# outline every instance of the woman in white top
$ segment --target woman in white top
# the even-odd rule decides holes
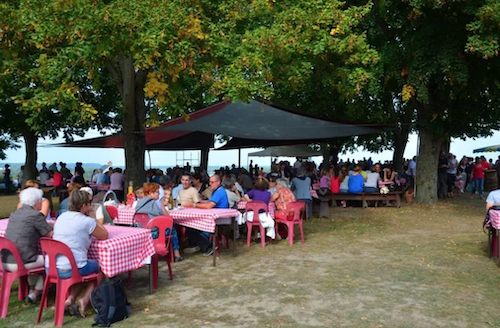
[[[88,260],[87,255],[92,240],[92,236],[102,240],[108,238],[108,232],[100,222],[94,218],[95,214],[92,207],[92,203],[89,199],[89,195],[86,191],[76,190],[69,195],[69,210],[59,216],[54,226],[54,230],[53,239],[64,243],[70,248],[74,256],[79,273],[83,276],[93,273],[100,273],[98,283],[105,279],[96,260]],[[71,288],[70,294],[65,303],[65,309],[74,315],[84,317],[84,311],[89,302],[91,293],[94,288],[93,283],[88,283],[83,296],[75,303],[76,298],[85,284],[80,284],[76,285]],[[68,259],[62,256],[57,259],[57,271],[61,279],[66,279],[72,276],[71,267]]]
[[[371,166],[369,173],[368,171],[364,186],[364,192],[367,193],[373,193],[378,192],[378,184],[380,177],[379,173],[376,172],[375,166]]]

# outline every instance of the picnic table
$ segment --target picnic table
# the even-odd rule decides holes
[[[487,214],[488,217],[489,225],[492,229],[489,229],[488,236],[488,241],[489,249],[488,251],[490,256],[493,255],[493,257],[498,258],[499,251],[500,245],[499,241],[500,235],[499,237],[500,229],[500,210],[496,210],[490,209]],[[500,259],[499,264],[500,266]]]
[[[173,219],[175,224],[191,228],[202,231],[206,231],[217,235],[217,225],[226,224],[231,224],[235,230],[236,228],[236,218],[240,215],[240,212],[234,209],[215,209],[182,208],[182,209],[169,210],[169,214]],[[132,225],[135,212],[135,208],[128,206],[118,206],[118,218],[114,220],[114,224]],[[233,255],[236,256],[236,235],[233,233]],[[213,261],[215,267],[216,264],[216,252],[214,252]],[[213,246],[215,250],[216,238],[213,238]],[[227,223],[223,220],[227,218],[231,220],[231,221]]]
[[[153,244],[153,240],[149,229],[104,225],[109,234],[108,239],[103,240],[99,240],[93,237],[88,253],[88,258],[96,260],[99,264],[103,273],[108,277],[112,277],[118,274],[136,269],[144,265],[144,261],[154,255],[155,251]],[[0,220],[0,236],[4,237],[9,219]]]

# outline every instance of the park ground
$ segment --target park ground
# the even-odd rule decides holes
[[[161,262],[158,292],[148,294],[148,275],[146,267],[134,271],[132,285],[126,289],[134,310],[129,318],[112,326],[117,327],[377,327],[499,327],[500,270],[487,254],[487,235],[483,233],[484,201],[463,196],[440,202],[436,206],[405,205],[399,209],[393,207],[371,208],[331,208],[332,219],[314,219],[305,224],[305,245],[297,241],[291,248],[284,240],[262,248],[256,243],[247,248],[242,239],[237,244],[238,256],[233,258],[229,250],[223,249],[219,257],[217,267],[213,267],[210,259],[198,254],[187,256],[184,262],[173,264],[174,280],[170,282],[165,262]],[[8,317],[0,321],[2,327],[33,326],[38,307],[17,301],[14,289],[11,298]],[[65,327],[89,327],[93,322],[93,309],[87,309],[87,319],[65,317]],[[53,323],[53,295],[49,304],[38,327],[51,327]],[[5,217],[15,204],[15,197],[0,197],[0,207]]]

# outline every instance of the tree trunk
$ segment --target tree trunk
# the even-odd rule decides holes
[[[395,132],[394,137],[394,146],[393,161],[393,168],[396,172],[400,172],[402,169],[403,157],[408,140],[409,131],[408,127],[403,126],[402,128]]]
[[[438,176],[437,175],[438,161],[439,153],[447,138],[442,135],[435,134],[435,132],[422,126],[419,131],[420,140],[419,151],[417,162],[415,201],[416,203],[425,204],[435,204],[437,201]]]
[[[327,143],[321,143],[320,145],[323,158],[323,167],[320,167],[321,170],[328,170],[328,169],[330,165],[330,153],[329,148]]]
[[[126,185],[129,181],[133,181],[134,186],[141,186],[145,180],[145,131],[144,126],[146,111],[143,89],[146,81],[147,71],[143,70],[136,71],[133,64],[133,58],[131,54],[127,54],[118,57],[112,62],[108,63],[107,67],[114,78],[121,95],[123,106],[123,126],[122,130],[125,154],[126,169],[125,173]]]
[[[37,162],[37,142],[38,138],[34,132],[29,127],[25,127],[22,132],[25,143],[26,158],[25,161],[25,168],[23,174],[23,181],[20,182],[23,186],[25,181],[30,180],[36,180],[37,174],[37,170],[36,166]]]

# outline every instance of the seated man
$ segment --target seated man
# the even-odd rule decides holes
[[[182,187],[183,188],[178,191],[178,203],[182,204],[181,205],[181,206],[192,207],[197,203],[200,201],[198,194],[198,192],[191,184],[191,178],[189,174],[183,174],[181,178],[181,183]]]
[[[44,256],[38,253],[38,245],[40,237],[52,237],[52,226],[47,223],[46,216],[40,212],[44,200],[42,190],[30,187],[22,191],[20,195],[20,200],[21,206],[16,211],[12,212],[6,230],[5,237],[13,242],[18,249],[26,269],[31,269],[44,266]],[[43,275],[30,275],[28,278],[29,292],[25,299],[28,303],[34,303],[38,300],[43,288]],[[2,261],[5,269],[9,271],[17,271],[17,266],[16,261],[10,252],[6,251],[2,253]]]
[[[210,188],[213,192],[211,197],[207,203],[194,203],[193,207],[202,209],[223,208],[229,208],[229,201],[225,190],[222,186],[220,175],[214,174],[209,181]],[[190,228],[186,228],[186,235],[192,243],[196,245],[195,247],[186,248],[184,252],[188,254],[193,253],[201,249],[205,252],[204,255],[209,256],[213,254],[214,250],[209,238],[210,233]]]

